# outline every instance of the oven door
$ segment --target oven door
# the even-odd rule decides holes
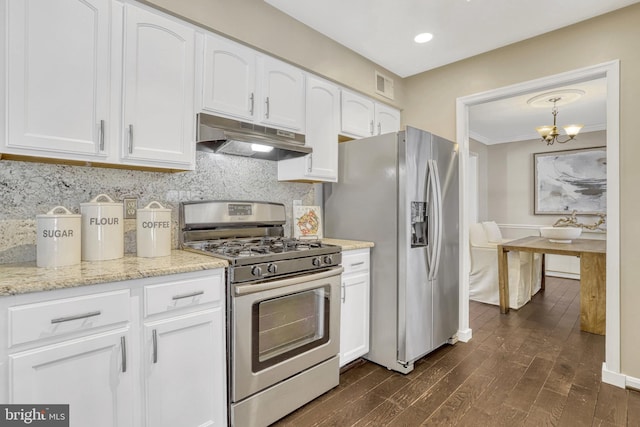
[[[235,285],[232,303],[232,352],[231,356],[232,376],[231,401],[237,402],[255,393],[305,370],[338,354],[339,350],[340,310],[340,277],[342,266],[321,272],[257,284]]]

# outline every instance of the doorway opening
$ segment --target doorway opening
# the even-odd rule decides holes
[[[620,226],[619,222],[620,210],[619,143],[619,61],[609,62],[538,79],[463,97],[457,99],[457,140],[460,152],[460,244],[461,256],[459,269],[460,277],[460,327],[458,335],[461,341],[469,341],[472,337],[472,332],[469,327],[469,271],[470,267],[469,246],[469,217],[467,213],[470,208],[470,192],[469,177],[470,171],[469,144],[469,110],[472,106],[518,95],[540,91],[587,80],[605,78],[607,89],[606,103],[607,177],[607,237],[606,314],[605,359],[602,369],[602,378],[603,382],[625,388],[625,376],[620,373],[620,279],[619,258]]]

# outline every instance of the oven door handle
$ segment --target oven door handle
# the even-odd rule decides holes
[[[238,296],[245,295],[258,292],[271,290],[315,280],[322,279],[338,275],[343,272],[343,267],[336,267],[328,270],[316,273],[301,275],[289,278],[262,283],[255,284],[239,285],[235,285],[235,295]]]

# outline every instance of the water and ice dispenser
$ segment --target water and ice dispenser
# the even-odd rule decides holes
[[[411,204],[411,247],[423,247],[428,245],[428,227],[427,202],[421,202],[413,201]]]

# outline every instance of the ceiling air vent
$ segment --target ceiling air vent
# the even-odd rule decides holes
[[[381,74],[377,71],[375,71],[376,85],[376,93],[390,99],[394,99],[394,95],[393,80],[385,75]]]

